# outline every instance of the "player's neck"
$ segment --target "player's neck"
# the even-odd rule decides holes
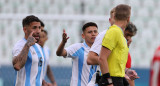
[[[85,41],[85,43],[90,47],[93,45]]]
[[[122,28],[122,29],[124,33],[127,23],[126,21],[115,21],[115,25],[116,25]]]
[[[45,46],[41,45],[39,45],[43,48]]]
[[[27,36],[24,37],[27,41],[28,37]]]

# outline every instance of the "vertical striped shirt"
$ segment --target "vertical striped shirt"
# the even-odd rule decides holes
[[[16,73],[15,86],[41,86],[42,84],[43,74],[44,58],[40,45],[39,46],[36,42],[34,45],[29,48],[28,57],[27,55],[27,60],[23,68],[22,67],[19,71],[15,71]],[[25,40],[27,39],[23,39],[19,41],[15,44],[15,45],[12,52],[13,58],[19,54],[20,54],[20,53],[22,50],[27,41]]]
[[[72,74],[70,86],[87,86],[88,82],[91,80],[93,73],[94,75],[95,70],[93,66],[89,65],[87,65],[87,56],[90,48],[85,42],[83,43],[77,43],[70,46],[64,49],[67,51],[67,56],[71,58],[72,58],[73,63],[72,64]]]

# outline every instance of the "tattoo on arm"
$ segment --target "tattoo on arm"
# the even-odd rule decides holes
[[[13,65],[16,70],[18,70],[22,68],[25,64],[26,63],[29,50],[29,46],[26,44],[28,43],[26,43],[19,55],[14,58],[13,61]]]

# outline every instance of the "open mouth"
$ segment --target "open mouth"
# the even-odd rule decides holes
[[[93,37],[90,39],[94,39],[93,40],[97,37]]]
[[[38,39],[41,38],[37,36],[33,38]]]

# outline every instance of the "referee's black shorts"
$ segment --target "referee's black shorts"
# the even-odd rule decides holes
[[[126,81],[125,77],[112,77],[113,85],[116,86],[129,86],[129,84],[127,80]]]

